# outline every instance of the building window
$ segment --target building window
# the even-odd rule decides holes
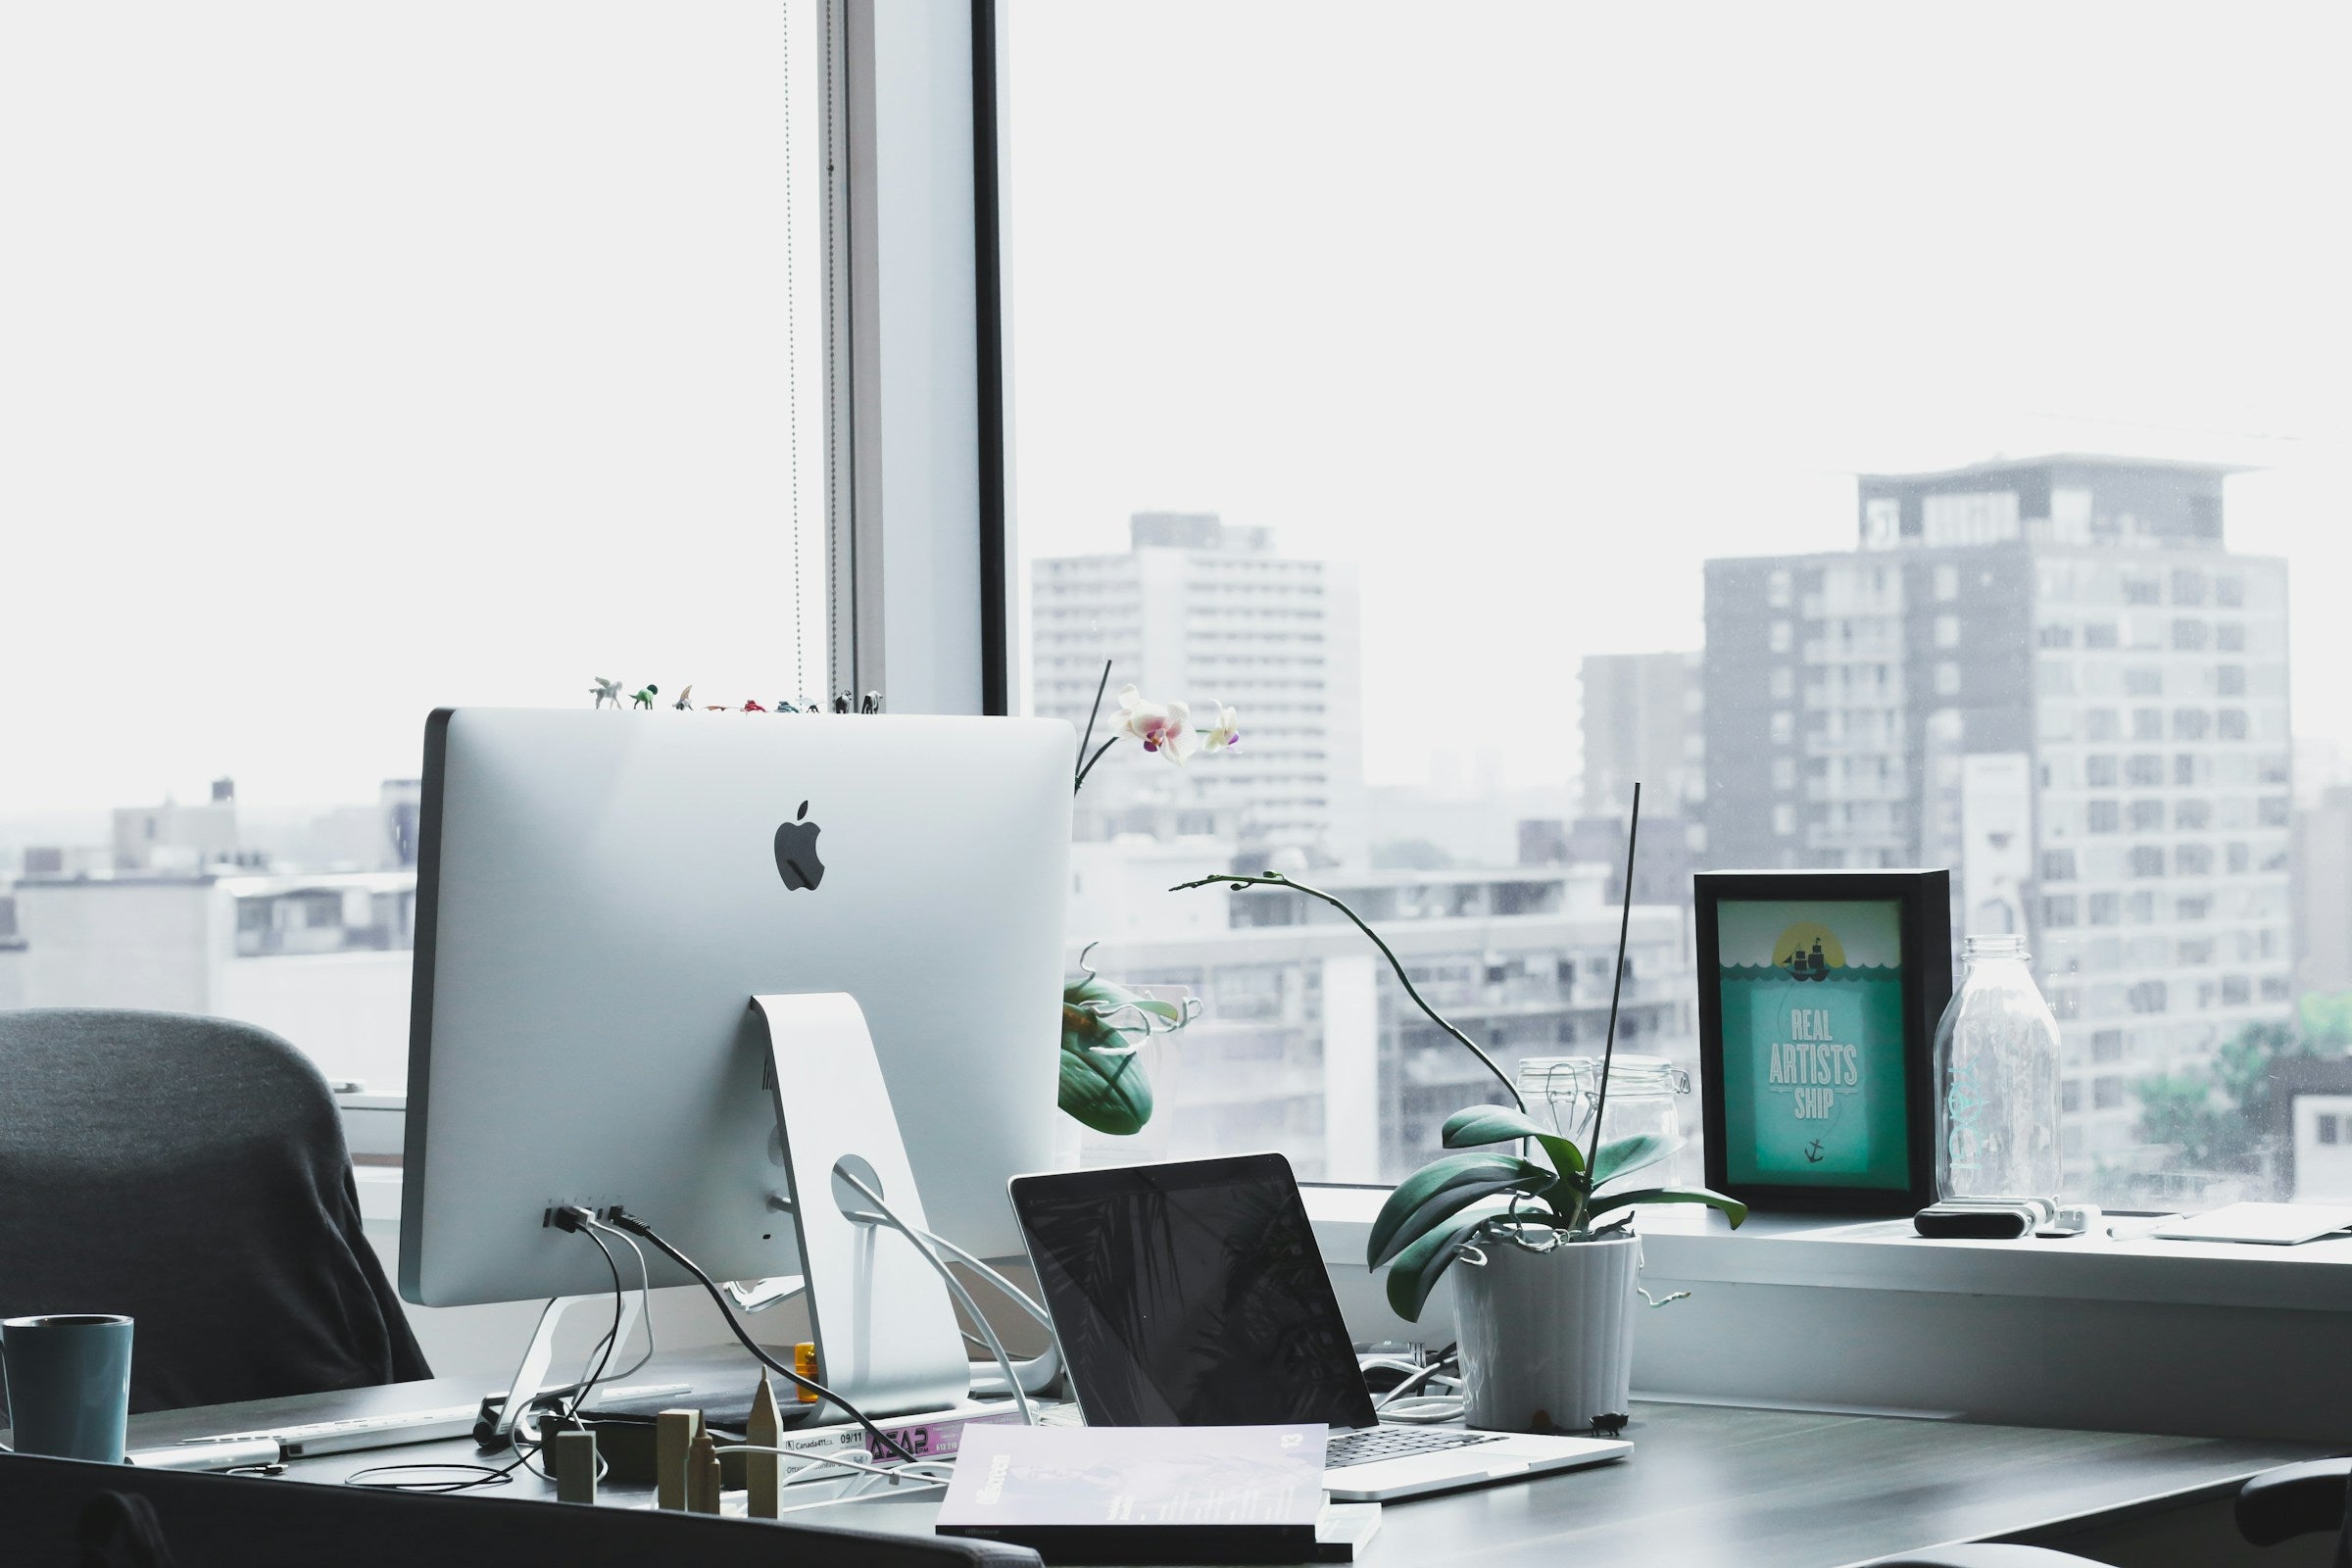
[[[2120,830],[2121,820],[2120,804],[2111,798],[2086,802],[2085,814],[2086,831],[2096,834],[2113,833]]]
[[[1796,813],[1793,806],[1786,804],[1775,805],[1772,810],[1774,834],[1781,837],[1792,837],[1796,828]]]
[[[1955,614],[1939,614],[1934,619],[1934,644],[1939,649],[1952,649],[1958,647],[1960,640],[1960,620]]]
[[[1957,696],[1961,689],[1961,674],[1959,666],[1955,662],[1943,661],[1936,663],[1935,669],[1935,685],[1937,696]]]
[[[2189,652],[2205,650],[2208,642],[2208,623],[2200,619],[2190,618],[2175,618],[2171,630],[2171,645],[2175,651]]]
[[[1766,598],[1768,606],[1775,609],[1788,609],[1792,603],[1791,573],[1786,568],[1775,568],[1768,573]]]
[[[2132,738],[2135,741],[2158,741],[2164,738],[2164,720],[2161,709],[2141,708],[2132,710]]]
[[[2247,712],[2241,709],[2222,709],[2217,715],[2217,730],[2219,738],[2225,741],[2242,741],[2248,737]]]
[[[2044,881],[2059,882],[2076,880],[2077,866],[2075,852],[2070,849],[2043,850],[2041,858],[2041,876]]]
[[[1933,590],[1935,599],[1939,602],[1950,602],[1956,600],[1959,594],[1959,575],[1957,567],[1947,564],[1938,564],[1933,570]]]
[[[2043,920],[2045,925],[2053,927],[2069,927],[2077,924],[2078,903],[2075,895],[2054,895],[2043,898]]]
[[[1791,650],[1793,643],[1792,623],[1784,619],[1771,622],[1768,634],[1768,644],[1770,651],[1776,654],[1786,654]]]
[[[2082,735],[2085,740],[2094,743],[2112,742],[2120,738],[2120,715],[2116,710],[2108,708],[2090,708],[2082,711]]]
[[[2125,1102],[2125,1082],[2120,1076],[2101,1076],[2094,1081],[2094,1108],[2104,1110],[2121,1108]]]
[[[2094,788],[2114,788],[2118,781],[2117,758],[2112,754],[2093,754],[2083,758],[2083,779],[2086,786]]]
[[[2245,602],[2244,577],[2233,573],[2221,575],[2215,581],[2215,601],[2222,608],[2238,609],[2243,608]]]
[[[2164,875],[2164,852],[2160,847],[2145,845],[2132,847],[2130,854],[2130,874],[2135,877],[2157,877]]]
[[[2121,1061],[2125,1054],[2124,1032],[2119,1029],[2103,1029],[2094,1031],[2092,1038],[2092,1058],[2095,1063],[2106,1064]]]
[[[2340,1142],[2339,1117],[2331,1113],[2320,1113],[2315,1118],[2316,1141],[2321,1145],[2333,1146]]]
[[[2093,893],[2087,899],[2087,911],[2088,923],[2094,925],[2113,925],[2119,922],[2119,895],[2111,893]]]

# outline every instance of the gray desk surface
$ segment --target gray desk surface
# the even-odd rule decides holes
[[[2224,1494],[2261,1468],[2322,1455],[2309,1445],[2017,1428],[1906,1418],[1637,1401],[1629,1460],[1561,1476],[1391,1504],[1364,1562],[1498,1564],[1579,1560],[1778,1568],[1834,1568],[1931,1544],[2010,1536],[2061,1520],[2138,1509]],[[249,1430],[283,1417],[314,1420],[460,1403],[480,1394],[472,1383],[442,1381],[138,1417],[131,1426],[134,1447],[209,1432]],[[474,1459],[471,1443],[461,1441],[303,1460],[287,1469],[289,1481],[334,1483],[370,1464]],[[803,1519],[879,1529],[928,1532],[936,1494],[809,1511]],[[713,1362],[700,1358],[681,1369],[666,1357],[627,1381],[703,1381]],[[552,1495],[552,1488],[525,1470],[487,1495]],[[643,1498],[609,1487],[605,1496],[619,1503]]]

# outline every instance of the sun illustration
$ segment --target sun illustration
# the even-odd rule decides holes
[[[1846,961],[1844,951],[1838,937],[1826,926],[1816,921],[1797,921],[1784,928],[1774,942],[1772,963],[1785,967],[1794,958],[1808,958],[1818,944],[1824,964],[1832,968],[1843,968]]]

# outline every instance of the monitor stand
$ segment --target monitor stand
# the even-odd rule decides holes
[[[819,1380],[872,1417],[951,1408],[968,1396],[973,1371],[947,1288],[908,1238],[884,1225],[850,1217],[870,1212],[868,1200],[834,1174],[843,1165],[885,1200],[905,1223],[920,1231],[928,1224],[864,1016],[855,999],[844,993],[754,996],[749,1005],[768,1036],[767,1073],[792,1191]]]

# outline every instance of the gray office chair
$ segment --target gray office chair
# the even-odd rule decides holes
[[[132,1412],[319,1392],[426,1378],[432,1375],[362,1227],[357,1192],[336,1105],[320,1073],[280,1037],[243,1023],[169,1012],[57,1008],[0,1012],[0,1317],[73,1311],[134,1316]]]
[[[2271,1546],[2303,1536],[2334,1532],[2339,1537],[2333,1561],[2337,1568],[2352,1568],[2352,1518],[2347,1515],[2347,1492],[2352,1483],[2352,1460],[2339,1458],[2281,1466],[2253,1477],[2242,1486],[2235,1502],[2236,1525],[2243,1540],[2258,1546]],[[1880,1559],[1868,1568],[2101,1568],[2098,1564],[2075,1554],[2034,1546],[2003,1544],[1980,1544],[1944,1547]]]

